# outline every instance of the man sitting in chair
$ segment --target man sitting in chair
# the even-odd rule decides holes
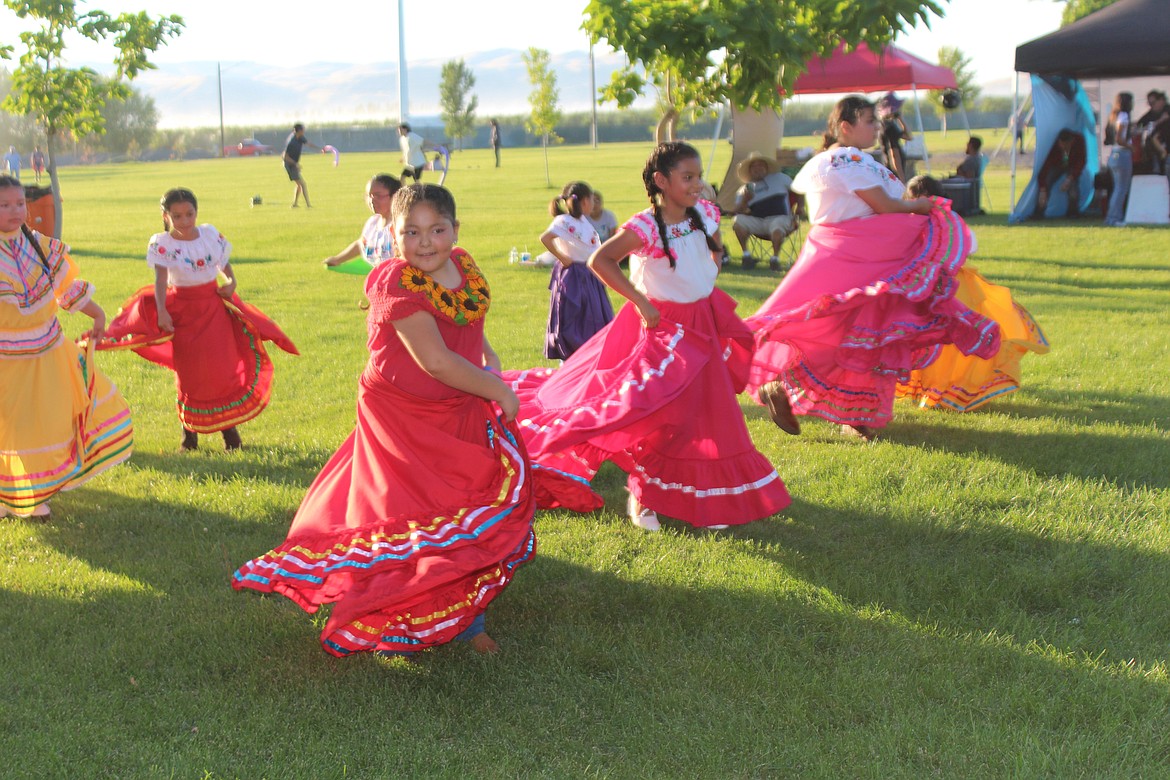
[[[733,229],[743,252],[742,261],[744,269],[752,269],[759,260],[753,257],[748,247],[749,236],[754,236],[771,240],[773,253],[768,264],[772,270],[780,270],[779,256],[785,237],[795,228],[795,222],[789,206],[789,189],[793,179],[780,170],[779,161],[754,151],[749,156],[740,162],[736,169],[737,176],[744,184],[737,193],[734,211]]]

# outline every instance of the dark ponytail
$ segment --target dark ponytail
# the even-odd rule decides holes
[[[828,119],[826,129],[823,135],[822,151],[827,149],[838,141],[841,123],[846,122],[852,125],[856,125],[865,109],[874,110],[874,104],[863,97],[854,95],[843,98],[837,102]]]
[[[51,267],[43,250],[39,241],[36,236],[26,223],[21,223],[21,231],[33,248],[49,278],[51,284],[53,279]]]
[[[550,203],[550,213],[553,217],[563,214],[567,214],[579,220],[583,215],[582,200],[593,195],[593,191],[588,184],[582,181],[573,181],[566,185],[562,191],[561,195],[553,199]]]

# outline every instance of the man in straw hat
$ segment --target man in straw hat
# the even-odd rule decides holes
[[[749,156],[740,162],[736,169],[737,176],[745,185],[738,190],[734,211],[733,229],[743,251],[742,263],[745,269],[752,269],[759,260],[753,257],[747,247],[748,238],[752,235],[771,240],[773,251],[769,264],[772,270],[780,270],[779,254],[784,238],[793,230],[794,221],[789,204],[789,189],[793,180],[780,170],[778,161],[753,150]]]

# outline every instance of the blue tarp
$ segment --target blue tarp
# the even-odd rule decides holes
[[[1087,210],[1093,198],[1093,179],[1100,166],[1095,117],[1088,98],[1078,80],[1060,76],[1041,76],[1035,74],[1031,76],[1035,123],[1035,149],[1032,178],[1025,189],[1009,219],[1009,225],[1031,218],[1037,204],[1039,172],[1060,131],[1067,128],[1083,135],[1086,148],[1086,164],[1079,181],[1080,212]],[[1068,210],[1067,194],[1061,191],[1057,182],[1050,192],[1045,216],[1063,216]]]

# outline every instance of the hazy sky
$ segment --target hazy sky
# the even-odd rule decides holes
[[[273,65],[295,62],[380,62],[396,60],[398,36],[397,3],[393,1],[341,0],[335,4],[294,0],[280,4],[242,0],[97,0],[79,3],[80,9],[99,8],[111,13],[145,10],[154,15],[176,13],[185,18],[186,30],[152,59],[164,70],[167,62],[200,61],[250,61]],[[579,28],[584,3],[573,0],[504,0],[486,3],[481,0],[405,0],[407,61],[448,60],[470,52],[538,46],[554,53],[587,49],[587,39]],[[979,83],[1011,79],[1015,46],[1056,29],[1063,4],[1047,0],[954,0],[945,4],[945,16],[899,39],[897,45],[925,59],[934,60],[941,45],[955,45],[972,58]],[[13,42],[21,24],[9,10],[0,8],[0,41]],[[85,42],[69,49],[71,60],[98,62],[110,57]]]

